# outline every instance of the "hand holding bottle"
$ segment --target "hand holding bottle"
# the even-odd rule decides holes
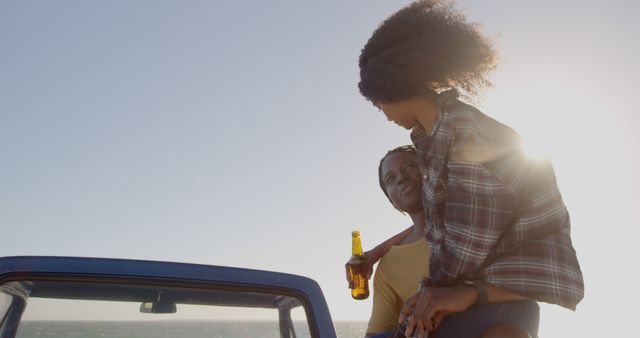
[[[366,268],[366,275],[367,279],[370,279],[373,273],[373,266],[377,260],[370,258],[372,255],[371,251],[366,251],[368,252],[364,252],[363,259],[364,257],[364,262],[361,264],[365,264]],[[345,264],[345,273],[347,282],[350,289],[353,288],[353,280],[349,271],[352,259],[351,257]]]
[[[366,276],[367,280],[370,279],[373,274],[373,265],[377,263],[390,249],[393,245],[399,245],[412,234],[414,230],[414,226],[409,226],[408,228],[381,243],[370,250],[363,253],[364,260],[366,261]],[[353,288],[353,281],[350,276],[349,269],[351,258],[345,265],[346,278],[350,289]]]
[[[359,231],[352,231],[352,255],[349,261],[345,265],[349,286],[351,290],[351,294],[354,299],[360,300],[368,298],[369,294],[368,281],[371,275],[372,265],[364,255],[362,248]]]

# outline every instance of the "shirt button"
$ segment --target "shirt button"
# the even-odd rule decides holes
[[[427,177],[427,175],[423,175],[423,178],[426,179]]]

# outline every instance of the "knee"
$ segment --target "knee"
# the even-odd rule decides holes
[[[505,324],[497,324],[492,326],[484,332],[481,338],[532,338],[528,333],[521,329],[517,327],[511,325]]]

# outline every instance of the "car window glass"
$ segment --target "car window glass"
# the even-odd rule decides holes
[[[16,338],[67,337],[103,338],[160,337],[164,338],[217,337],[282,337],[297,337],[310,337],[309,325],[303,304],[295,297],[269,292],[208,289],[204,288],[162,287],[157,286],[89,283],[75,282],[50,282],[36,281],[27,283],[33,285],[17,330]],[[10,299],[3,302],[0,295],[0,307],[4,303],[10,303]]]

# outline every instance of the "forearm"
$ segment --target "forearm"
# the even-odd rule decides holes
[[[465,301],[471,306],[481,303],[496,303],[527,299],[527,298],[512,291],[496,286],[484,283],[484,287],[480,288],[476,285],[468,284],[460,288],[460,296],[468,301]],[[481,295],[482,291],[486,293],[486,298]],[[484,291],[480,290],[484,289]]]
[[[374,263],[380,260],[380,258],[386,254],[392,246],[397,245],[401,243],[410,235],[413,230],[413,226],[411,226],[406,229],[390,238],[381,243],[372,249],[366,252],[365,256]]]
[[[420,291],[406,301],[400,315],[399,322],[407,321],[407,327],[410,334],[416,326],[417,322],[421,321],[426,329],[431,330],[438,326],[443,317],[456,313],[461,312],[481,303],[494,303],[527,299],[526,298],[505,289],[490,285],[485,285],[484,291],[476,285],[466,283],[463,285],[445,287],[431,287],[425,286],[421,287]],[[486,291],[488,296],[486,300],[481,300],[480,293]]]
[[[509,290],[495,286],[491,285],[487,285],[487,292],[488,298],[487,302],[490,303],[509,301],[520,300],[527,299],[527,298]]]
[[[461,297],[467,300],[470,307],[475,304],[490,303],[494,303],[527,299],[528,298],[515,292],[481,281],[474,281],[472,282],[465,282],[464,286],[460,287],[452,287],[455,288],[459,288]]]

